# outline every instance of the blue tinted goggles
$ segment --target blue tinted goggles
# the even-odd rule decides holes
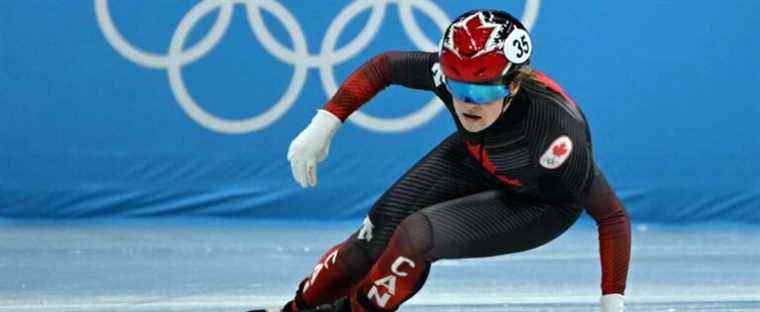
[[[503,84],[483,84],[469,83],[447,79],[446,79],[445,83],[448,90],[453,96],[462,101],[473,104],[487,104],[500,99],[510,96],[510,92],[508,86]]]

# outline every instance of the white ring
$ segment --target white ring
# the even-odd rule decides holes
[[[526,2],[523,11],[523,15],[521,21],[526,28],[530,31],[532,30],[536,22],[540,8],[541,0],[526,0]]]
[[[169,62],[168,67],[168,73],[170,84],[175,93],[175,97],[183,109],[190,117],[209,129],[224,133],[235,134],[240,134],[262,129],[279,119],[292,105],[296,100],[305,81],[308,68],[306,64],[298,63],[294,64],[295,70],[289,86],[286,91],[276,104],[263,113],[246,119],[236,120],[221,118],[208,113],[197,104],[187,90],[182,78],[180,62]],[[218,1],[211,2],[207,0],[201,2],[191,9],[187,15],[183,18],[172,37],[169,52],[169,60],[174,60],[181,52],[186,39],[194,25],[203,17],[219,5]],[[234,3],[245,3],[250,6],[260,6],[270,12],[285,25],[287,31],[294,43],[295,53],[307,54],[305,40],[299,28],[292,28],[297,26],[295,19],[288,11],[277,2],[269,0],[235,0]],[[265,38],[258,38],[264,40],[264,46],[271,49],[274,45]]]
[[[419,50],[434,51],[438,45],[427,38],[414,17],[413,11],[415,7],[425,13],[443,30],[450,21],[443,10],[430,0],[360,0],[352,3],[341,11],[331,23],[321,45],[320,55],[311,55],[301,26],[292,14],[276,0],[204,0],[195,5],[182,19],[174,32],[166,56],[145,51],[129,43],[118,30],[110,14],[108,0],[94,0],[94,8],[98,24],[108,43],[121,55],[136,64],[150,68],[166,68],[171,88],[178,103],[191,118],[208,129],[222,133],[240,134],[263,129],[275,122],[294,104],[304,86],[309,68],[318,68],[325,92],[330,97],[338,90],[334,74],[334,66],[343,63],[361,52],[371,41],[380,28],[389,3],[397,3],[402,27]],[[274,105],[263,113],[244,119],[228,119],[218,117],[207,112],[196,103],[186,88],[182,75],[182,67],[192,63],[204,56],[218,44],[230,25],[235,4],[245,4],[250,28],[266,51],[279,60],[294,66],[294,72],[287,90]],[[405,131],[421,126],[437,115],[443,107],[439,99],[435,98],[418,110],[403,117],[393,118],[379,118],[357,111],[349,119],[362,128],[380,132],[396,132]],[[336,49],[338,38],[348,23],[368,8],[372,8],[370,17],[358,35],[344,46]],[[262,8],[272,13],[285,28],[293,43],[292,50],[275,39],[263,21],[260,12]],[[184,50],[184,44],[190,32],[200,20],[216,9],[220,10],[209,32],[193,46]],[[526,0],[522,20],[527,29],[534,27],[541,0]]]
[[[366,129],[378,132],[404,132],[418,127],[426,123],[435,117],[444,107],[443,103],[436,96],[429,101],[420,109],[403,117],[391,118],[383,118],[375,117],[358,110],[351,115],[349,120],[357,125]],[[427,0],[417,1],[413,2],[404,0],[397,0],[400,19],[403,27],[418,49],[432,52],[437,49],[437,44],[427,38],[422,30],[416,22],[413,15],[412,8],[414,6],[424,8],[423,12],[429,15],[439,27],[442,33],[449,23],[449,19],[444,12],[433,3]],[[323,84],[327,82],[334,83],[332,67],[325,69],[322,78]],[[325,88],[329,96],[337,91],[337,87],[333,85],[329,85]],[[335,33],[340,33],[343,29],[338,29]]]
[[[329,26],[321,44],[320,54],[314,65],[320,68],[320,75],[322,75],[322,71],[326,66],[340,64],[360,53],[371,41],[380,28],[384,18],[386,10],[386,2],[383,0],[360,0],[352,3],[341,11],[333,20]],[[334,49],[342,29],[355,17],[368,7],[372,8],[370,18],[355,39],[336,51]],[[326,82],[322,81],[324,88]]]
[[[109,7],[108,0],[94,0],[95,10],[98,24],[107,40],[119,54],[131,61],[140,65],[151,68],[166,68],[169,62],[168,55],[159,55],[144,51],[132,45],[120,34],[111,17]],[[230,3],[219,3],[221,10],[208,34],[186,52],[180,53],[180,63],[184,65],[194,62],[212,49],[219,41],[226,32],[231,20],[233,5]],[[224,1],[212,0],[216,2],[222,2]]]

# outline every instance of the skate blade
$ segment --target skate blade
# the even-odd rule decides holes
[[[269,308],[267,309],[257,309],[246,311],[247,312],[280,312],[281,310],[277,308]]]

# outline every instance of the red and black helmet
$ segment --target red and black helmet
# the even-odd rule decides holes
[[[446,78],[459,81],[476,83],[496,81],[517,71],[520,67],[529,63],[532,52],[532,45],[528,32],[521,22],[508,13],[497,10],[473,10],[465,13],[456,18],[445,31],[439,47],[439,57],[440,65]]]

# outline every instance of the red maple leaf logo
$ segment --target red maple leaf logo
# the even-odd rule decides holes
[[[494,27],[485,27],[480,17],[478,17],[467,20],[463,27],[454,27],[453,32],[453,39],[457,47],[460,54],[464,56],[471,56],[485,48],[487,42],[491,34],[495,29]]]
[[[552,151],[555,156],[560,157],[565,155],[566,153],[567,155],[568,150],[566,146],[566,143],[561,143],[561,144],[554,146]]]

